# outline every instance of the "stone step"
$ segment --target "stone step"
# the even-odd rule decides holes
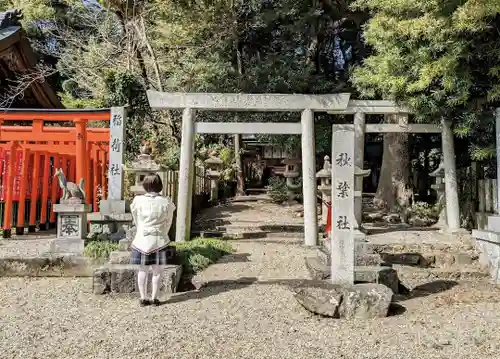
[[[489,280],[489,274],[479,268],[475,267],[436,268],[418,268],[395,265],[393,267],[398,273],[400,280],[405,283],[420,282],[428,282],[438,280],[464,280],[462,281],[471,280]]]
[[[193,230],[190,234],[194,237],[219,238],[246,239],[273,238],[304,238],[304,233],[292,232],[278,232],[262,231],[240,232],[233,232],[219,231],[209,230],[199,231]]]
[[[418,243],[376,243],[370,242],[370,238],[368,235],[366,247],[370,252],[383,253],[403,253],[407,252],[414,253],[426,253],[447,252],[451,252],[455,253],[460,252],[471,252],[475,250],[473,244],[459,243],[420,242]]]
[[[479,256],[474,253],[463,252],[453,253],[440,252],[424,253],[416,253],[409,252],[405,253],[378,253],[378,254],[383,262],[391,264],[403,265],[417,267],[427,268],[432,267],[441,267],[464,266],[470,265],[477,262]]]
[[[108,293],[130,293],[137,292],[137,283],[136,276],[140,265],[122,264],[108,264],[95,269],[93,275],[93,293],[100,295]],[[162,281],[160,288],[160,293],[176,293],[182,274],[182,267],[179,265],[163,265]],[[151,271],[148,275],[148,282],[151,283]],[[148,285],[149,290],[152,285]]]
[[[279,233],[284,232],[304,233],[304,224],[290,224],[270,225],[262,224],[262,222],[256,223],[233,223],[225,225],[217,226],[216,229],[218,231],[233,232],[249,232],[258,231],[275,232]]]

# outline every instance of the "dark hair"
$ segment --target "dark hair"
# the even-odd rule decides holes
[[[151,174],[146,175],[142,183],[144,190],[148,193],[161,193],[163,186],[162,181],[159,175],[153,173]]]

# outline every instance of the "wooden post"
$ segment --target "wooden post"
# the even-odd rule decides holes
[[[36,228],[36,214],[38,199],[39,192],[40,160],[40,153],[36,151],[33,155],[34,157],[33,164],[33,173],[31,191],[30,208],[29,227],[28,232],[35,232]]]
[[[16,234],[20,235],[24,234],[25,217],[26,199],[28,176],[30,152],[26,146],[23,148],[22,165],[20,183],[19,203],[18,208],[17,221],[16,230]]]
[[[55,228],[56,217],[56,213],[54,211],[54,204],[56,204],[58,191],[58,181],[54,176],[56,169],[60,168],[60,156],[56,154],[53,157],[53,170],[51,173],[51,177],[50,179],[52,187],[51,190],[51,209],[49,219],[50,217],[49,225],[51,228]]]
[[[101,178],[102,194],[102,198],[105,199],[107,198],[107,187],[108,189],[107,182],[107,165],[106,167],[107,159],[107,152],[103,150],[101,151],[100,152],[101,172]]]
[[[92,165],[93,187],[93,209],[94,213],[99,211],[98,188],[99,181],[98,158],[98,153],[96,145],[92,145]]]
[[[45,151],[44,156],[45,156],[43,170],[44,170],[42,184],[41,212],[40,219],[40,229],[48,229],[48,225],[47,216],[49,191],[50,161],[50,153],[46,152]]]
[[[72,182],[76,183],[76,179],[75,181],[76,175],[76,158],[75,156],[71,156],[70,160],[69,171],[66,177],[67,177],[67,180]]]
[[[93,186],[96,186],[91,182],[93,181],[93,177],[91,173],[92,171],[93,166],[92,159],[92,144],[87,142],[86,147],[87,145],[86,166],[86,172],[84,188],[85,188],[86,199],[85,203],[92,205],[94,201],[94,191],[92,190]]]
[[[14,182],[16,163],[16,154],[17,142],[13,140],[10,144],[10,154],[9,165],[7,171],[7,180],[4,182],[7,187],[6,199],[5,203],[4,212],[3,237],[6,238],[10,238],[11,236],[12,219],[14,187]]]
[[[85,181],[84,185],[85,189],[86,203],[88,203],[89,194],[87,190],[89,184],[89,180],[87,177],[87,141],[86,130],[87,120],[79,118],[74,120],[76,133],[75,138],[76,136],[76,176],[74,182],[78,185],[83,178]]]

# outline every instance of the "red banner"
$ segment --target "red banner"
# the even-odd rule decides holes
[[[26,199],[31,199],[32,188],[33,164],[34,157],[29,155],[28,174],[27,178],[21,178],[23,160],[22,155],[22,151],[16,151],[16,160],[15,171],[14,186],[13,201],[19,201],[20,195],[21,180],[28,181],[26,185]],[[5,184],[10,161],[10,152],[2,151],[0,153],[0,164],[2,169],[1,174],[1,182],[2,180],[0,195],[0,200],[6,200],[7,194],[7,187]],[[36,199],[41,195],[41,184],[43,177],[43,167],[44,161],[42,155],[40,161],[40,176],[38,179],[38,184],[36,190]],[[49,178],[49,193],[53,178]]]

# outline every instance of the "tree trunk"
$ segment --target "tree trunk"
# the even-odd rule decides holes
[[[384,145],[382,163],[378,186],[374,201],[375,207],[388,210],[390,212],[394,212],[399,211],[401,207],[405,207],[409,205],[412,192],[409,185],[410,168],[409,143],[408,144],[409,136],[407,133],[386,133],[384,136]],[[409,123],[407,116],[385,115],[385,123],[399,123],[402,125]]]
[[[239,134],[235,134],[234,137],[234,144],[235,162],[236,168],[237,188],[236,193],[241,196],[245,194],[244,189],[245,184],[245,180],[243,171],[242,167],[241,148],[241,135]]]

